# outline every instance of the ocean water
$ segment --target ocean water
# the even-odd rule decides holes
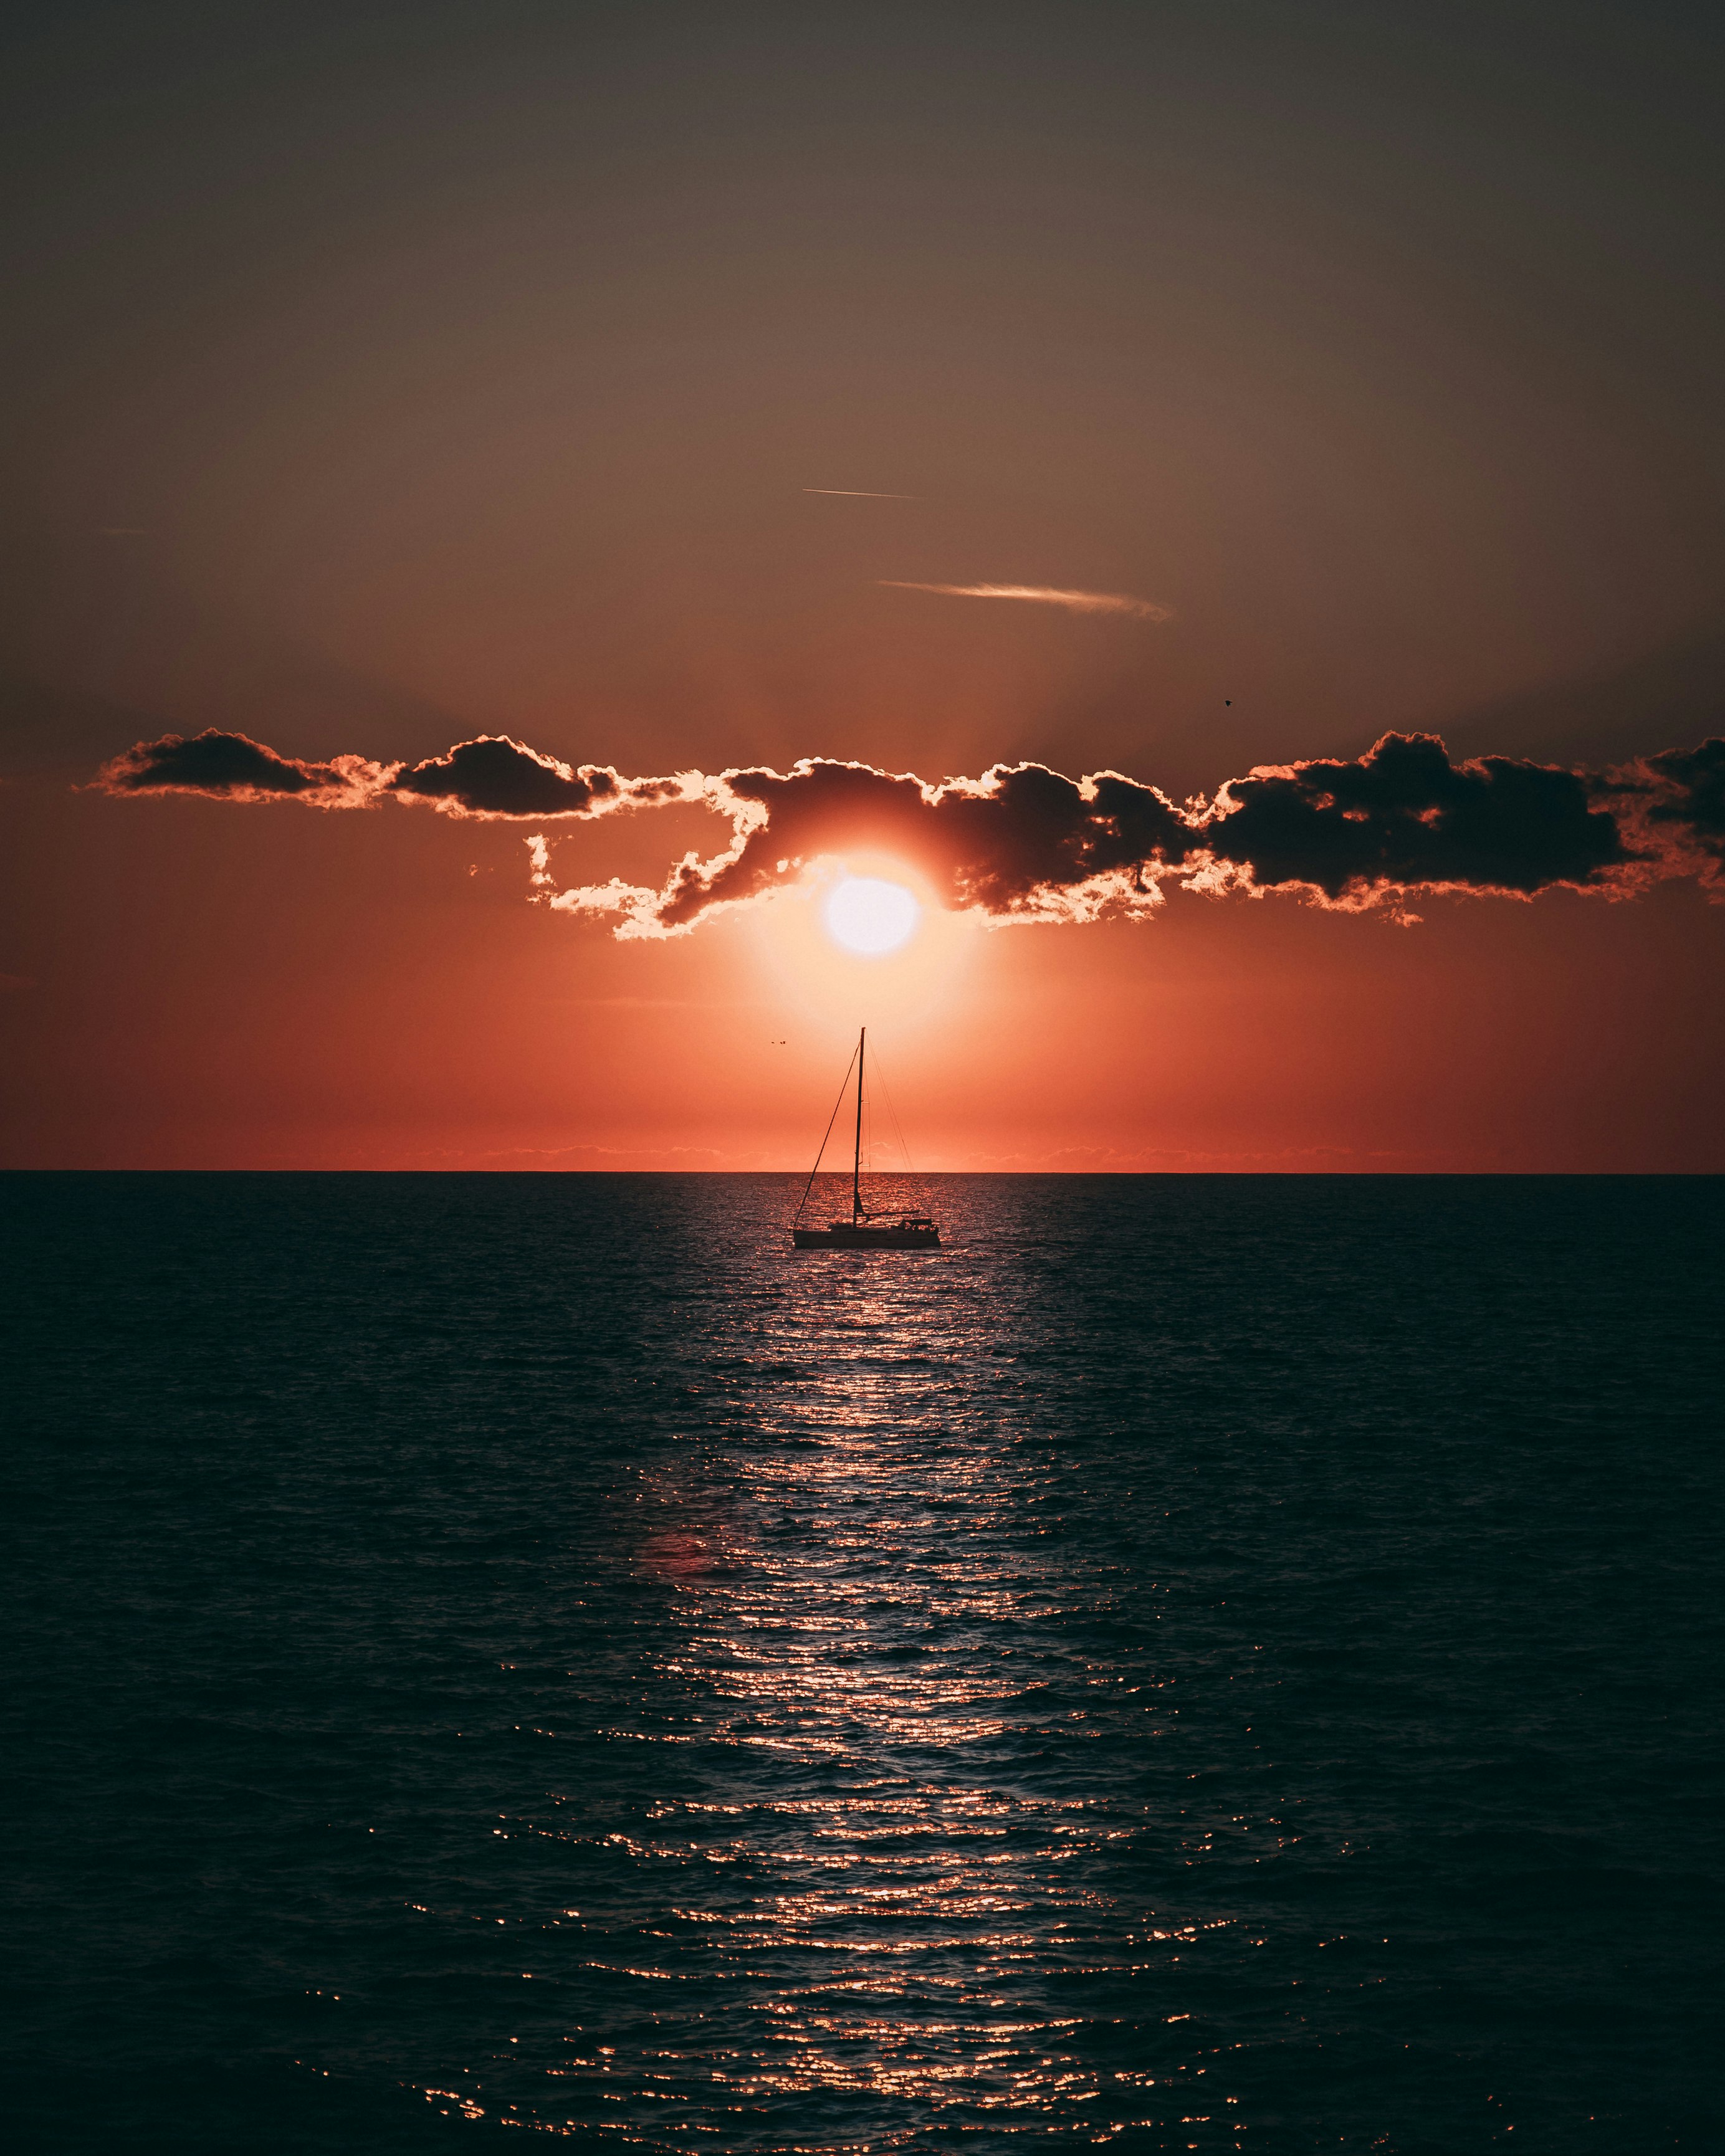
[[[5,1178],[6,2123],[20,2151],[430,2150],[479,2146],[513,2128],[645,2152],[1393,2151],[1719,2149],[1721,1509],[1725,1183],[1679,1179],[937,1178],[912,1187],[947,1234],[941,1254],[792,1254],[783,1231],[797,1182],[773,1177],[38,1176]]]

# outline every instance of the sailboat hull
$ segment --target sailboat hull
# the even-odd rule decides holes
[[[792,1235],[796,1249],[853,1250],[929,1250],[940,1248],[939,1233],[933,1226],[874,1225],[868,1224],[835,1223],[825,1229],[794,1229]]]

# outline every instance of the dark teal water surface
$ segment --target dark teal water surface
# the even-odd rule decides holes
[[[948,1235],[942,1254],[793,1255],[783,1229],[797,1184],[773,1177],[35,1176],[5,1178],[7,2126],[28,2152],[457,2149],[516,2127],[646,2152],[1144,2150],[1625,2151],[1721,2148],[1720,1397],[1725,1184],[1715,1180],[945,1178],[912,1186]]]

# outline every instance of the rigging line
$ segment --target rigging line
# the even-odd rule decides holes
[[[843,1082],[819,1152],[793,1218],[800,1218],[816,1175],[819,1172],[839,1108],[843,1104],[849,1086],[850,1071],[855,1064],[856,1052],[853,1050],[853,1055],[847,1065]]]
[[[915,1173],[907,1146],[890,1091],[884,1075],[884,1067],[877,1048],[875,1064],[875,1081],[886,1102],[888,1115],[899,1152],[903,1158],[905,1173],[908,1175]]]
[[[870,1058],[870,1075],[865,1091],[864,1106],[864,1159],[865,1168],[871,1173],[882,1173],[879,1152],[884,1142],[880,1127],[876,1090],[883,1085],[878,1048]]]
[[[863,1130],[863,1158],[872,1175],[910,1177],[913,1172],[907,1146],[884,1074],[884,1065],[877,1048],[870,1066],[874,1076],[865,1094]],[[896,1140],[896,1150],[890,1167],[882,1168],[875,1150],[877,1139],[880,1147],[891,1150],[892,1138]],[[877,1087],[885,1103],[891,1140],[880,1124],[875,1096]],[[891,1205],[864,1209],[865,1218],[895,1209]],[[901,1194],[896,1202],[901,1210],[906,1201]],[[901,1172],[897,1163],[901,1156],[903,1165]]]

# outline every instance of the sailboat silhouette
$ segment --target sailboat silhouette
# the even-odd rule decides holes
[[[793,1220],[793,1242],[797,1249],[868,1249],[924,1250],[940,1247],[938,1229],[931,1216],[900,1212],[870,1214],[862,1203],[861,1169],[866,1029],[862,1028],[852,1060],[856,1071],[855,1122],[852,1183],[852,1212],[850,1219],[834,1221],[824,1228],[802,1226],[802,1217],[845,1093],[842,1088]]]

